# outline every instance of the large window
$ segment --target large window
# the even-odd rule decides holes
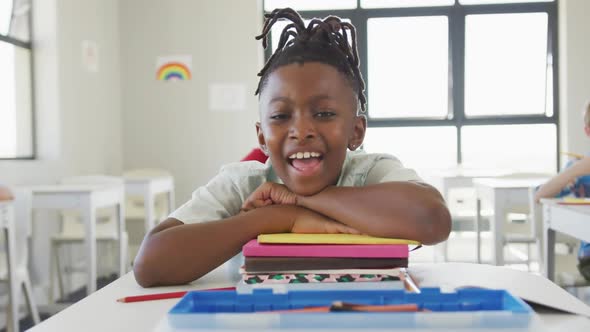
[[[376,0],[336,1],[266,0],[264,8],[268,13],[275,8],[289,6],[299,11],[305,19],[337,15],[350,21],[357,27],[362,70],[367,86],[369,130],[363,147],[370,152],[388,152],[398,156],[407,166],[419,169],[448,168],[457,166],[486,169],[499,167],[517,172],[554,172],[557,168],[558,140],[557,81],[557,3],[552,0]],[[276,39],[279,28],[273,30],[270,40]]]
[[[32,90],[32,59],[30,37],[30,0],[0,0],[0,74],[0,123],[0,159],[21,159],[34,157],[33,105]]]

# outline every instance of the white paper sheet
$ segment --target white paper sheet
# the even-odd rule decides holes
[[[441,263],[437,264],[412,265],[408,270],[421,287],[440,287],[442,291],[448,291],[463,287],[479,287],[493,289],[506,289],[512,294],[528,301],[569,312],[590,317],[590,307],[554,283],[544,277],[530,273],[509,268],[482,264],[464,263]]]

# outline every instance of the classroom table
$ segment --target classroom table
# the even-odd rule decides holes
[[[149,294],[220,287],[226,287],[235,285],[239,277],[235,270],[235,265],[231,269],[223,265],[190,285],[167,287],[159,287],[147,289],[142,288],[136,283],[133,273],[129,273],[31,329],[31,332],[58,331],[171,331],[166,324],[166,314],[179,300],[174,299],[129,303],[120,303],[115,300],[125,296]],[[530,331],[590,331],[590,319],[582,316],[547,310],[542,313],[534,316]],[[455,263],[435,263],[433,264],[421,264],[410,267],[410,272],[419,276],[428,275],[435,275],[438,269],[450,268],[455,269]],[[473,268],[477,269],[481,268],[483,273],[474,273],[479,278],[489,278],[489,274],[486,269],[503,269],[500,267],[469,264]],[[428,286],[435,287],[426,280],[419,279],[423,281],[421,287]],[[448,331],[444,329],[436,328],[431,330],[422,329],[417,331]],[[488,329],[476,329],[481,332]],[[392,329],[397,332],[402,329]],[[334,331],[324,329],[320,331]]]
[[[453,203],[450,201],[451,197],[451,191],[462,188],[473,188],[473,179],[485,177],[495,177],[502,176],[514,172],[513,170],[503,169],[480,169],[457,167],[444,170],[436,170],[424,173],[426,182],[438,189],[449,207],[453,207]],[[442,252],[443,261],[448,261],[448,244],[446,240],[437,246]],[[470,211],[468,217],[475,222],[476,220],[475,215],[470,214],[475,212]],[[451,211],[451,215],[455,218],[458,217],[454,214],[460,211]],[[439,255],[435,254],[435,261],[438,261]],[[463,213],[466,211],[461,211],[459,212]]]
[[[492,262],[496,265],[504,265],[503,248],[504,238],[503,226],[505,218],[511,207],[518,206],[528,206],[529,198],[528,196],[529,188],[537,186],[546,182],[549,177],[535,177],[533,178],[479,178],[473,179],[473,183],[476,195],[476,211],[477,255],[477,261],[481,264],[481,236],[480,232],[481,218],[481,201],[488,201],[491,205],[493,214],[490,218],[490,226],[492,234]]]
[[[0,201],[0,226],[3,230],[4,240],[4,249],[6,253],[6,262],[0,262],[0,264],[6,264],[6,272],[9,285],[8,290],[9,301],[10,303],[7,313],[11,318],[9,323],[12,325],[8,328],[12,331],[19,331],[19,320],[14,318],[18,317],[18,303],[9,299],[15,299],[19,294],[18,289],[19,285],[17,281],[16,270],[16,249],[15,236],[14,205],[14,201]]]
[[[473,185],[473,179],[478,178],[483,178],[504,176],[513,172],[512,170],[504,169],[474,169],[457,167],[452,169],[431,171],[430,173],[426,172],[426,177],[427,182],[437,188],[447,201],[450,197],[450,193],[453,189],[466,187],[471,188]]]
[[[119,275],[124,275],[127,271],[127,257],[125,257],[126,248],[124,248],[125,243],[123,235],[125,231],[124,194],[124,186],[111,184],[105,185],[71,184],[59,184],[55,185],[47,185],[26,187],[27,190],[31,190],[32,196],[32,209],[73,209],[79,211],[82,221],[85,226],[85,251],[88,261],[87,285],[88,293],[93,293],[96,289],[97,271],[97,262],[96,223],[96,210],[103,207],[113,206],[117,206],[117,225],[119,244]]]
[[[145,231],[148,232],[154,227],[155,211],[154,212],[156,194],[167,193],[168,207],[168,214],[170,214],[174,208],[174,181],[172,176],[150,177],[126,176],[124,178],[126,195],[133,195],[142,196],[144,201],[144,223]]]
[[[556,231],[560,232],[584,241],[590,242],[590,205],[567,205],[559,204],[560,199],[542,199],[541,201],[543,212],[543,232],[544,258],[543,271],[546,277],[551,280],[555,280],[555,247]]]

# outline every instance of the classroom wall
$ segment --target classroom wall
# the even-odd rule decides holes
[[[122,167],[119,61],[118,0],[37,0],[33,2],[34,27],[33,25],[35,108],[37,160],[0,161],[1,182],[14,185],[46,183],[53,182],[64,176],[94,173],[119,174]],[[81,64],[82,40],[91,40],[97,42],[99,50],[99,70],[95,73],[87,72]]]
[[[590,152],[590,139],[585,136],[583,132],[582,111],[585,103],[590,101],[590,43],[587,42],[590,35],[590,22],[587,17],[590,12],[590,1],[584,0],[560,0],[559,5],[559,29],[560,101],[560,134],[562,151],[568,151],[580,153]]]
[[[188,200],[193,189],[205,184],[219,169],[221,165],[239,160],[257,145],[254,123],[258,120],[257,99],[254,95],[258,81],[257,72],[261,68],[263,59],[261,43],[253,38],[260,32],[262,24],[262,9],[260,0],[227,0],[205,1],[177,0],[120,0],[121,76],[123,128],[123,165],[125,169],[152,167],[167,169],[175,176],[177,206]],[[246,92],[246,105],[242,111],[214,111],[209,108],[209,87],[211,83],[243,84]],[[157,81],[155,72],[157,56],[191,55],[193,76],[191,81],[172,82]]]

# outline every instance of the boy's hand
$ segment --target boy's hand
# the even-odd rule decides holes
[[[246,212],[258,208],[274,204],[286,204],[297,205],[297,195],[292,192],[285,186],[281,184],[270,182],[265,182],[260,186],[246,199],[241,208],[241,211]]]
[[[361,234],[358,230],[341,223],[335,221],[323,215],[307,209],[305,208],[300,208],[300,211],[296,217],[291,230],[292,233],[323,233],[334,234],[338,233],[355,234]]]

